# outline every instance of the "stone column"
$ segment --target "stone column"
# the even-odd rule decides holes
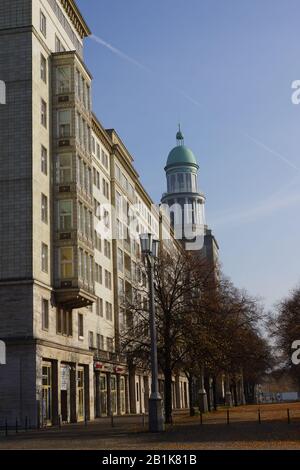
[[[96,392],[95,401],[95,417],[98,418],[101,416],[100,394],[100,372],[101,371],[97,370],[95,372],[95,394]]]
[[[59,421],[60,409],[60,400],[61,378],[61,365],[60,361],[55,360],[53,361],[52,362],[52,423],[53,425],[57,425]]]
[[[90,376],[89,365],[85,365],[84,368],[84,396],[85,418],[86,420],[90,420],[91,413],[90,412],[91,397],[90,396]]]
[[[111,390],[111,373],[108,372],[107,375],[107,404],[108,416],[112,416],[112,407]]]
[[[73,423],[77,422],[77,367],[76,363],[72,363],[74,364],[71,364],[70,377],[70,419]]]
[[[208,406],[207,395],[204,384],[204,369],[202,366],[201,368],[199,380],[200,387],[199,390],[199,410],[204,413],[206,413],[208,410]]]
[[[120,384],[120,376],[117,372],[116,376],[117,392],[117,415],[121,415],[121,401]]]

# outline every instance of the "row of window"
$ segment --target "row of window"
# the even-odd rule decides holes
[[[94,333],[90,331],[89,332],[89,348],[92,349],[98,348],[96,349],[101,350],[106,350],[110,352],[113,352],[114,348],[113,343],[114,343],[113,338],[107,337],[106,338],[106,346],[105,343],[105,338],[104,336],[100,334],[96,334],[96,344],[95,346],[94,337]]]
[[[101,160],[102,165],[107,169],[109,168],[109,159],[108,154],[103,150],[104,149],[100,150],[100,144],[97,142],[96,142],[94,137],[92,137],[92,153],[97,156],[96,157],[100,162]]]
[[[84,150],[90,153],[91,151],[91,129],[87,122],[86,121],[79,112],[76,112],[76,138],[78,142]]]
[[[70,279],[74,277],[74,252],[73,247],[61,247],[58,251],[58,255],[59,275],[61,279]],[[86,252],[80,247],[78,254],[78,272],[79,278],[91,285],[94,281],[94,262],[93,257]],[[49,250],[48,245],[42,242],[41,247],[41,268],[43,272],[48,273],[49,269]],[[110,272],[105,269],[104,277],[105,287],[110,290],[112,289],[112,276]],[[96,282],[102,283],[102,268],[97,264],[95,270]]]
[[[104,303],[102,298],[98,298],[95,305],[96,313],[99,316],[103,318],[104,316]],[[113,312],[112,305],[110,302],[106,301],[105,304],[105,314],[106,320],[111,321],[113,321]]]
[[[73,336],[73,316],[72,311],[66,310],[61,308],[57,308],[56,313],[56,333],[60,335],[71,337]],[[42,298],[41,304],[42,328],[43,330],[48,331],[49,329],[49,300]],[[104,336],[99,334],[96,335],[97,342],[96,349],[104,350],[113,351],[113,338],[106,338],[106,349],[105,347]],[[84,321],[83,314],[78,313],[78,338],[82,340],[84,339]],[[107,319],[111,321],[112,319],[112,306],[110,303],[106,302],[107,307],[106,314]],[[89,347],[94,349],[94,333],[89,331]]]
[[[93,183],[99,190],[101,189],[100,180],[100,174],[94,167],[93,170]],[[109,183],[104,179],[106,178],[102,178],[102,192],[105,197],[109,200]]]
[[[133,186],[128,180],[128,179],[122,171],[118,165],[115,165],[115,175],[117,180],[121,185],[126,192],[134,199],[135,195],[135,191]]]
[[[110,228],[110,215],[108,210],[106,210],[103,206],[103,210],[102,211],[102,207],[99,201],[98,202],[96,198],[93,199],[94,213],[95,217],[99,220],[102,220],[106,228]]]

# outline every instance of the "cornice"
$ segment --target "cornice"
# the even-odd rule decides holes
[[[68,15],[81,38],[88,37],[91,33],[91,31],[86,23],[77,6],[75,2],[75,0],[60,0],[61,3],[63,7]]]

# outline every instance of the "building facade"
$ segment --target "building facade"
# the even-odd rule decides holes
[[[159,238],[161,219],[159,210],[153,210],[153,203],[140,182],[130,154],[114,130],[105,130],[92,111],[91,93],[92,77],[83,60],[83,40],[91,33],[73,0],[2,0],[0,6],[0,77],[6,85],[6,104],[0,108],[0,338],[6,342],[8,360],[0,369],[0,420],[28,422],[33,426],[82,421],[113,414],[142,413],[147,411],[150,379],[149,371],[140,369],[129,370],[126,359],[120,352],[120,338],[123,324],[130,320],[122,304],[123,295],[130,296],[137,274],[137,261],[140,256],[138,237],[133,237],[130,228],[132,210],[138,213],[139,233],[151,231]],[[183,376],[174,377],[174,407],[183,408],[188,406],[187,379]]]

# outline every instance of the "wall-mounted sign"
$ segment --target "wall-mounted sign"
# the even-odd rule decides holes
[[[2,341],[0,341],[0,365],[5,365],[6,363],[6,346],[4,342]]]

